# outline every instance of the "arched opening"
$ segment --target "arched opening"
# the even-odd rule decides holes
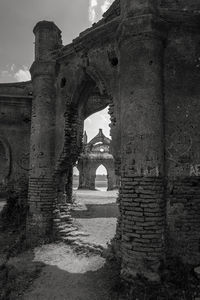
[[[101,164],[96,170],[95,185],[95,189],[103,191],[107,191],[108,187],[108,176],[107,169]]]
[[[79,171],[77,167],[73,167],[73,190],[77,190],[79,185]]]
[[[113,173],[115,172],[114,163],[114,158],[112,154],[111,147],[110,124],[112,119],[112,126],[115,121],[113,109],[114,105],[112,102],[111,97],[107,94],[105,85],[99,78],[97,73],[90,76],[86,73],[77,85],[74,95],[72,103],[70,103],[65,115],[65,123],[67,126],[65,129],[67,133],[65,141],[65,149],[69,149],[69,157],[63,152],[63,164],[60,163],[59,166],[67,168],[69,164],[75,166],[73,169],[73,195],[72,200],[74,205],[71,210],[71,214],[75,223],[78,228],[80,227],[82,232],[87,234],[80,237],[78,241],[91,244],[100,245],[106,248],[107,245],[114,236],[116,229],[116,224],[118,213],[117,194],[117,190],[107,191],[110,180],[110,160],[112,160],[113,166]],[[68,84],[61,89],[63,93]]]

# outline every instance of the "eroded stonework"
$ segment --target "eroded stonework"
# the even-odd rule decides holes
[[[53,225],[53,209],[60,204],[70,200],[71,194],[72,170],[82,150],[83,122],[90,115],[108,106],[111,118],[112,154],[114,158],[116,175],[120,177],[119,205],[120,211],[116,236],[118,248],[117,252],[121,259],[121,272],[125,279],[140,273],[153,281],[158,279],[160,262],[165,261],[166,255],[172,254],[179,257],[189,264],[199,264],[200,258],[199,244],[200,238],[200,166],[200,104],[199,100],[200,90],[200,31],[200,6],[197,1],[116,0],[100,21],[82,33],[66,47],[62,45],[61,32],[53,22],[43,21],[38,23],[34,29],[36,54],[31,70],[32,79],[30,83],[0,85],[1,124],[0,131],[1,143],[11,152],[4,150],[1,157],[7,156],[7,161],[11,166],[5,181],[14,180],[26,184],[29,176],[29,214],[27,218],[27,236],[33,241],[51,234]],[[32,106],[31,127],[30,129],[30,113]],[[27,169],[27,160],[31,163]]]

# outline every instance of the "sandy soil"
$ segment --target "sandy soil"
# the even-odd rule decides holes
[[[76,255],[69,246],[62,244],[51,244],[35,249],[35,256],[34,261],[38,262],[42,262],[46,264],[40,276],[34,283],[30,290],[24,296],[23,300],[30,300],[59,299],[73,300],[105,299],[109,299],[110,292],[110,288],[106,283],[104,279],[105,277],[105,272],[104,268],[105,260],[101,257],[96,255],[87,257],[83,255]]]
[[[62,243],[50,244],[34,249],[34,261],[44,263],[45,265],[40,276],[36,279],[31,287],[25,294],[23,298],[25,300],[103,300],[112,300],[117,299],[115,294],[116,274],[109,266],[105,264],[105,259],[99,255],[89,254],[80,254],[74,253],[71,247]],[[75,209],[76,221],[82,231],[89,234],[83,238],[86,243],[92,243],[101,245],[105,248],[108,241],[114,236],[116,225],[116,212],[116,192],[112,192],[78,191],[76,193],[77,205]],[[106,213],[106,205],[111,205]],[[87,215],[83,215],[86,211]]]
[[[74,195],[76,199],[76,203],[79,204],[83,205],[86,204],[101,204],[116,203],[116,199],[118,194],[118,190],[109,191],[95,190],[74,190]]]
[[[116,223],[118,212],[118,207],[116,203],[117,191],[111,191],[107,192],[101,191],[94,191],[79,190],[75,191],[76,205],[73,211],[72,210],[72,215],[75,219],[76,224],[82,232],[84,232],[89,235],[81,238],[83,242],[92,244],[96,245],[100,245],[106,249],[107,245],[114,236],[116,229]]]

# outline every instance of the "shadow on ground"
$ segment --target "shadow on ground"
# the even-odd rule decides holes
[[[29,250],[8,259],[0,266],[0,299],[3,300],[46,300],[44,299],[53,300],[111,300],[118,300],[118,293],[117,288],[119,275],[116,266],[105,264],[98,269],[93,271],[87,271],[88,267],[86,265],[86,271],[78,265],[79,261],[79,256],[73,253],[73,263],[75,266],[74,271],[67,262],[70,260],[71,250],[69,250],[69,254],[65,265],[65,258],[58,254],[58,257],[54,257],[56,265],[43,263],[42,261],[36,261],[35,254],[33,251]],[[45,259],[48,259],[48,253],[45,253]],[[67,268],[70,271],[63,270],[63,266]],[[56,250],[59,245],[53,244]],[[58,263],[56,263],[56,259],[58,259]]]
[[[45,299],[52,300],[108,300],[112,299],[113,300],[118,299],[118,293],[116,288],[117,286],[116,281],[118,277],[118,274],[106,266],[96,271],[91,271],[81,274],[70,273],[66,271],[60,269],[56,266],[45,266],[42,271],[40,277],[36,279],[29,291],[25,293],[22,299],[27,300],[43,300]]]
[[[75,218],[113,218],[117,218],[119,214],[119,209],[117,204],[115,203],[109,203],[107,204],[87,204],[85,205],[87,209],[88,210],[72,210],[71,213],[72,217]]]

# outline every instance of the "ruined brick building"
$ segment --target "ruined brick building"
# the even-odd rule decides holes
[[[107,177],[108,185],[107,190],[112,190],[117,188],[117,179],[115,174],[114,159],[110,148],[111,140],[104,135],[102,129],[99,129],[99,133],[89,142],[87,142],[87,135],[84,131],[83,144],[83,149],[76,166],[79,171],[79,189],[88,189],[95,190],[95,183],[96,171],[99,166],[103,165],[107,172]]]
[[[200,100],[200,2],[195,0],[116,0],[98,23],[80,34],[72,43],[66,46],[62,45],[61,31],[53,22],[41,21],[34,27],[35,41],[35,60],[30,69],[32,78],[30,83],[0,84],[0,133],[1,167],[1,179],[3,184],[12,181],[19,190],[21,185],[29,183],[29,214],[27,218],[27,237],[33,239],[43,238],[52,233],[52,211],[55,204],[69,199],[63,199],[66,177],[70,183],[72,167],[76,162],[82,148],[83,122],[90,115],[108,106],[111,119],[112,153],[115,160],[115,172],[120,178],[120,191],[119,195],[120,213],[116,235],[116,254],[121,260],[121,273],[123,277],[133,277],[138,273],[152,279],[158,279],[158,270],[160,263],[169,253],[178,256],[185,262],[192,264],[199,264],[200,256]]]

